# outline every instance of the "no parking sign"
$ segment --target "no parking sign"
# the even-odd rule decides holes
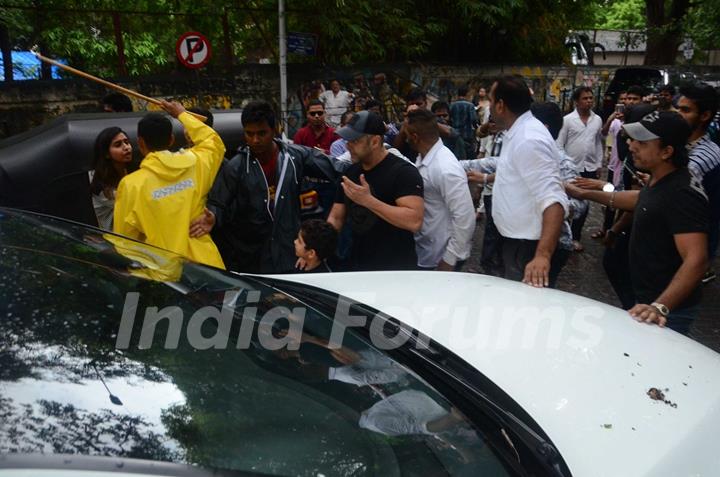
[[[176,44],[176,53],[180,61],[185,67],[193,69],[201,68],[209,62],[211,55],[211,47],[207,38],[199,32],[185,32],[178,40]]]

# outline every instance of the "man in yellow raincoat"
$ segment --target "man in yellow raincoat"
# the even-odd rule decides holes
[[[188,230],[191,219],[203,213],[207,194],[213,183],[224,156],[225,147],[220,137],[214,130],[186,112],[185,108],[177,102],[162,101],[161,105],[164,110],[183,124],[194,145],[191,149],[173,153],[168,150],[174,140],[171,120],[161,113],[149,113],[138,122],[138,137],[139,149],[144,157],[138,170],[123,178],[118,187],[114,212],[114,232],[177,253],[197,262],[221,268],[225,268],[219,253],[209,234],[196,238],[189,237]]]

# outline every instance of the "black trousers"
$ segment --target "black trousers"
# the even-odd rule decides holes
[[[581,238],[582,230],[586,221],[589,210],[589,206],[584,213],[579,217],[572,221],[571,225],[572,235],[573,240],[579,241]],[[589,178],[598,179],[599,177],[598,171],[584,171],[579,174],[585,178]]]
[[[614,246],[605,250],[602,263],[609,281],[620,301],[622,308],[627,310],[635,306],[636,300],[630,276],[629,253],[628,249],[630,236],[629,233],[624,232],[617,235]]]
[[[527,264],[534,258],[538,242],[537,240],[512,239],[503,237],[502,246],[502,252],[504,268],[504,278],[515,281],[522,281]],[[550,287],[555,288],[557,280],[561,270],[567,262],[571,252],[557,248],[556,249],[551,259],[549,277]]]
[[[502,242],[503,238],[500,234],[494,222],[492,215],[492,195],[482,196],[482,198],[485,208],[485,224],[480,264],[485,274],[500,276],[503,274],[502,256]]]

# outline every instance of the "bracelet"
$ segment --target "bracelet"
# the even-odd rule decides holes
[[[613,191],[610,197],[609,203],[608,206],[610,209],[614,209],[614,202],[616,191]]]
[[[485,186],[487,185],[487,178],[488,174],[484,173],[486,174],[483,174],[483,178],[482,185]]]

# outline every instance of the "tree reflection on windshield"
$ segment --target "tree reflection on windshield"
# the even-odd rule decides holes
[[[181,274],[171,283],[155,280],[147,274],[132,273],[135,259],[119,255],[97,232],[56,221],[7,214],[0,217],[0,452],[43,452],[130,457],[188,463],[210,468],[235,469],[278,475],[508,475],[486,438],[435,389],[359,335],[348,332],[340,348],[328,346],[333,315],[249,277],[235,276],[185,262],[180,263]],[[115,349],[122,310],[128,293],[138,293],[138,310],[179,307],[184,329],[194,312],[209,305],[221,307],[227,289],[236,292],[229,337],[239,337],[248,295],[257,294],[249,347],[237,350],[232,339],[226,349],[196,349],[182,333],[176,349],[164,349],[170,321],[160,320],[154,330],[151,347],[139,347],[140,329],[134,329],[127,349]],[[290,325],[297,317],[291,312],[266,329],[257,324],[264,312],[280,308],[304,310],[302,331],[296,333]],[[263,346],[263,335],[297,344],[272,351]],[[205,320],[200,331],[204,337],[217,332],[217,321]]]

